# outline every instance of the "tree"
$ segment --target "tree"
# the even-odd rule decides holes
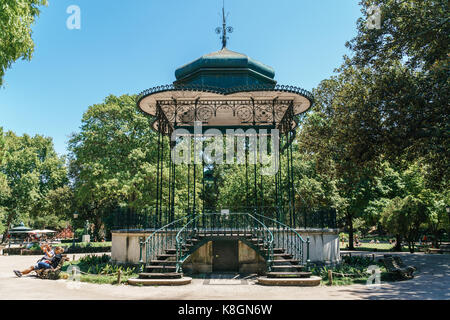
[[[31,60],[32,54],[34,50],[34,44],[31,37],[32,33],[31,26],[40,13],[39,7],[48,5],[47,0],[2,0],[0,3],[0,87],[3,83],[3,78],[6,71],[12,63],[21,58],[27,60]]]
[[[104,103],[91,106],[83,116],[81,132],[73,134],[69,142],[70,158],[70,174],[74,182],[74,197],[81,219],[87,219],[95,224],[95,235],[97,236],[103,224],[102,218],[115,208],[121,205],[137,209],[148,207],[154,204],[154,198],[156,167],[152,164],[156,163],[156,133],[152,130],[149,117],[138,111],[135,102],[135,97],[125,95],[120,97],[110,96],[106,98]]]
[[[332,182],[336,191],[333,202],[339,217],[343,219],[349,232],[349,247],[353,250],[354,219],[361,217],[366,207],[373,197],[372,192],[376,182],[375,177],[380,174],[381,153],[377,146],[383,138],[382,115],[378,107],[378,97],[371,95],[370,89],[376,78],[371,70],[366,68],[355,68],[351,66],[340,69],[340,74],[322,82],[314,92],[316,102],[313,112],[306,117],[299,134],[299,141],[300,151],[311,156],[315,162],[318,173]]]
[[[366,0],[361,2],[363,15],[367,16],[369,7],[375,5],[381,10],[381,28],[368,29],[365,17],[358,20],[358,35],[345,45],[354,52],[352,59],[346,61],[346,65],[351,65],[357,68],[369,68],[379,75],[376,86],[372,89],[371,95],[377,96],[380,102],[378,106],[383,110],[384,140],[379,145],[386,156],[392,161],[400,161],[406,158],[411,162],[420,159],[429,165],[429,171],[427,175],[427,183],[435,190],[447,190],[450,170],[448,160],[450,156],[449,131],[450,115],[448,102],[450,91],[448,77],[450,58],[448,54],[448,35],[450,31],[450,19],[448,15],[448,0]]]
[[[6,175],[2,172],[0,170],[0,221],[4,221],[6,213],[6,209],[7,208],[3,207],[5,201],[10,197],[10,193],[11,191],[8,185],[7,179]],[[1,166],[4,160],[5,150],[5,141],[3,131],[3,130],[0,126],[0,166]],[[2,234],[5,230],[5,228],[1,222],[0,224],[0,234]]]
[[[4,212],[4,218],[3,222],[7,231],[12,223],[18,220],[25,220],[34,217],[42,216],[45,213],[41,204],[46,201],[46,198],[51,191],[62,187],[68,183],[66,167],[65,168],[64,158],[59,157],[54,150],[52,140],[39,135],[32,137],[25,135],[20,137],[11,132],[6,132],[2,137],[4,141],[4,150],[2,162],[0,164],[0,175],[7,186],[7,192],[2,192],[2,198],[0,204]],[[6,240],[5,233],[3,239]]]
[[[393,233],[399,235],[407,241],[410,252],[413,254],[415,243],[418,239],[420,226],[427,221],[428,208],[422,199],[410,195],[402,199],[398,197],[394,198],[385,209],[383,212],[382,220],[387,229]],[[400,243],[396,244],[400,246]]]
[[[406,239],[410,251],[414,252],[415,242],[419,239],[420,233],[420,229],[425,227],[433,217],[432,213],[435,206],[435,196],[430,189],[426,189],[425,172],[427,167],[414,162],[405,170],[399,172],[400,188],[390,193],[390,197],[395,196],[387,201],[386,205],[381,211],[381,222],[386,230],[397,236],[397,245],[396,250],[401,250],[401,241]]]
[[[72,217],[74,210],[73,190],[67,184],[60,187],[49,190],[45,197],[41,198],[35,205],[33,210],[30,215],[33,227],[40,229],[50,228],[61,229],[67,227]]]
[[[430,196],[430,205],[429,209],[430,211],[427,224],[429,232],[433,235],[433,239],[432,239],[434,247],[438,247],[438,242],[442,236],[442,231],[447,230],[447,234],[449,231],[450,221],[449,216],[446,211],[447,206],[446,203],[449,199],[448,195],[432,193]]]

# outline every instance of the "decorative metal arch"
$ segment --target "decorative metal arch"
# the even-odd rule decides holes
[[[254,85],[223,88],[199,85],[175,85],[171,84],[148,89],[140,93],[135,100],[141,111],[154,117],[153,128],[158,134],[157,153],[158,157],[156,181],[157,187],[156,207],[159,225],[172,222],[175,218],[175,165],[167,150],[176,143],[167,139],[178,128],[192,130],[195,122],[200,121],[207,128],[278,129],[280,133],[280,152],[277,161],[279,169],[273,180],[276,191],[277,220],[295,227],[296,216],[295,207],[292,142],[295,138],[295,131],[301,115],[312,107],[314,100],[311,93],[303,89],[292,86],[278,85]],[[254,203],[254,212],[260,212],[264,204],[264,179],[267,183],[268,178],[262,176],[261,169],[254,164],[251,170],[248,164],[249,152],[249,143],[245,143],[246,153],[245,162],[247,199],[246,204]],[[198,205],[196,180],[201,177],[202,181],[202,194],[205,195],[205,167],[203,161],[200,173],[196,162],[187,166],[188,176],[188,211],[186,215],[192,219],[205,210]],[[163,195],[162,190],[167,187],[169,191],[168,203],[163,206]],[[169,181],[163,181],[164,162],[169,173]],[[224,115],[229,119],[220,123]],[[249,173],[252,177],[253,182],[249,184]]]

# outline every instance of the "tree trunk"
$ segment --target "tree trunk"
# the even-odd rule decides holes
[[[349,229],[349,250],[354,250],[354,245],[353,241],[354,235],[353,225],[353,221],[351,216],[347,216],[347,225]]]
[[[439,247],[439,231],[437,230],[433,230],[432,235],[433,233],[433,239],[431,240],[434,247],[437,248]]]
[[[94,224],[94,233],[93,235],[94,239],[92,240],[100,241],[103,236],[101,233],[101,232],[103,228],[103,223],[101,217],[97,217]]]
[[[6,238],[8,234],[10,227],[10,225],[12,221],[14,214],[15,213],[10,212],[7,219],[5,233],[4,231],[1,243],[4,243],[6,240]]]
[[[408,245],[410,253],[414,253],[415,249],[415,243],[413,242],[408,242]]]
[[[401,235],[396,235],[396,244],[394,248],[394,251],[401,252],[402,250],[401,243],[401,239],[402,241]]]

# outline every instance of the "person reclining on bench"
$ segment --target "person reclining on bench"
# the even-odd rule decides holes
[[[17,277],[21,277],[22,275],[26,275],[33,271],[36,271],[42,269],[52,269],[57,268],[62,259],[63,259],[62,254],[65,250],[61,247],[56,247],[54,251],[54,256],[49,260],[39,260],[37,264],[33,266],[30,266],[29,268],[22,271],[14,270],[14,274],[15,273]]]
[[[44,252],[44,256],[36,262],[46,261],[46,260],[50,261],[53,257],[55,254],[54,250],[53,250],[49,244],[45,243],[40,246],[40,247],[43,252]]]

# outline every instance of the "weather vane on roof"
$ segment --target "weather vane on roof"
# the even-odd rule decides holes
[[[222,40],[222,49],[226,48],[228,36],[227,38],[227,32],[230,33],[234,32],[233,31],[233,27],[229,26],[226,25],[226,18],[227,16],[225,14],[224,3],[223,1],[222,15],[223,19],[223,23],[222,27],[217,27],[215,30],[217,34],[222,34],[221,38]]]

